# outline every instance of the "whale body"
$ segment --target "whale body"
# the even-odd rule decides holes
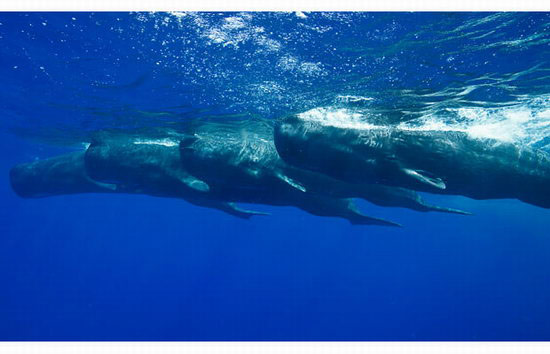
[[[290,116],[280,121],[275,128],[274,139],[278,153],[286,162],[300,168],[318,172],[346,182],[358,184],[380,184],[408,188],[419,191],[443,194],[460,195],[476,199],[494,199],[513,198],[541,207],[550,208],[550,155],[545,152],[507,142],[485,138],[474,138],[462,131],[440,131],[401,129],[395,126],[381,127],[357,124],[338,124],[295,116]]]

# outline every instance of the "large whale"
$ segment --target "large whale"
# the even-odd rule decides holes
[[[286,162],[300,168],[318,172],[346,182],[358,184],[379,184],[409,188],[415,190],[435,193],[461,195],[476,199],[490,199],[513,198],[541,207],[550,208],[550,155],[544,152],[507,142],[485,138],[474,138],[465,132],[403,129],[396,126],[376,126],[355,122],[334,122],[303,116],[294,115],[279,121],[275,129],[274,140],[278,152]]]
[[[180,144],[182,164],[190,173],[204,181],[226,198],[255,203],[269,200],[273,204],[280,195],[286,199],[301,200],[306,196],[315,195],[319,198],[360,198],[381,206],[409,208],[418,211],[436,211],[463,214],[468,214],[462,211],[428,204],[414,191],[380,185],[358,185],[340,181],[322,174],[295,167],[284,162],[278,154],[273,140],[274,126],[272,121],[256,119],[250,119],[245,121],[225,123],[200,123],[188,131],[189,137],[181,140]]]

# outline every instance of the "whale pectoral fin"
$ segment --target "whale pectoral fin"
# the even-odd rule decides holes
[[[402,193],[402,196],[408,196],[408,205],[404,206],[413,210],[424,212],[441,212],[457,214],[464,215],[471,215],[473,213],[457,209],[435,205],[426,202],[416,191],[410,190],[401,189]]]
[[[474,215],[470,212],[458,209],[446,207],[435,205],[425,202],[421,196],[417,194],[416,199],[416,205],[411,209],[423,212],[440,212],[456,214],[465,215]]]
[[[86,175],[85,177],[87,181],[101,188],[107,189],[112,191],[116,191],[117,189],[117,184],[101,182],[93,179]]]
[[[398,227],[402,227],[402,225],[385,219],[377,218],[368,216],[361,213],[361,214],[355,217],[348,220],[352,225],[372,225],[383,226]]]
[[[234,203],[222,201],[205,199],[200,199],[196,200],[193,200],[192,203],[200,206],[219,210],[236,217],[244,219],[249,219],[253,216],[258,215],[271,215],[268,213],[260,212],[242,209],[234,205]]]
[[[402,170],[407,176],[411,177],[417,181],[428,185],[438,189],[446,189],[446,186],[444,182],[441,178],[428,176],[427,172],[423,171],[404,168]]]
[[[108,183],[99,182],[95,181],[94,183],[99,186],[103,188],[109,189],[110,190],[115,191],[117,190],[117,186],[116,184]]]
[[[180,169],[176,169],[174,170],[170,169],[166,171],[170,177],[180,182],[188,188],[192,189],[196,191],[205,193],[210,191],[210,187],[207,183],[184,171]]]
[[[463,215],[473,215],[473,213],[467,211],[463,211],[463,210],[445,207],[443,207],[435,205],[426,204],[425,206],[429,209],[426,211],[433,211],[449,213]]]
[[[360,211],[354,201],[350,199],[348,202],[347,208],[352,213],[347,218],[349,222],[353,225],[374,225],[385,226],[402,227],[402,225],[388,220],[379,218],[373,217],[366,215]]]
[[[302,192],[306,192],[307,191],[305,187],[296,181],[285,175],[281,173],[277,173],[276,175],[279,179],[296,189]]]
[[[235,216],[242,218],[248,219],[252,217],[252,216],[261,215],[265,216],[270,215],[269,213],[250,210],[248,210],[240,208],[233,203],[223,203],[227,209],[223,211],[225,211]]]
[[[207,192],[211,189],[207,183],[192,176],[187,176],[179,178],[180,181],[188,187],[197,191],[202,192]]]

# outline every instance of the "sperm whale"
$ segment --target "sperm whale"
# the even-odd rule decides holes
[[[461,195],[475,199],[496,199],[511,198],[544,208],[550,208],[550,155],[545,152],[507,142],[486,138],[475,138],[462,131],[418,130],[402,129],[395,126],[381,126],[336,124],[294,115],[281,120],[275,128],[274,139],[278,153],[286,162],[297,167],[325,174],[339,180],[357,184],[379,184],[441,194]]]

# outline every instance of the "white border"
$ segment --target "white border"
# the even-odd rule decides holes
[[[0,11],[141,11],[298,11],[437,11],[550,11],[550,2],[546,0],[408,0],[270,0],[266,1],[258,0],[121,0],[90,0],[86,1],[64,0],[1,0],[0,5]]]
[[[138,353],[142,354],[149,353],[161,354],[172,353],[229,354],[313,353],[318,354],[341,353],[351,354],[360,353],[384,353],[439,354],[443,353],[458,354],[467,354],[487,353],[502,354],[523,352],[531,354],[548,353],[550,349],[550,343],[544,342],[432,342],[201,342],[79,342],[32,342],[28,343],[0,343],[0,352],[4,354],[32,354],[36,353],[51,354],[66,354],[83,353],[87,354],[108,353]]]
[[[436,342],[364,342],[360,343],[338,342],[212,342],[205,343],[191,342],[29,342],[0,342],[0,352],[21,354],[42,353],[48,354],[99,353],[213,353],[247,354],[296,353],[313,353],[317,354],[334,353],[408,353],[436,354],[445,353],[496,353],[516,353],[520,350],[533,354],[550,352],[550,343],[546,342]],[[309,11],[496,11],[550,11],[550,2],[546,0],[461,0],[457,1],[427,0],[418,1],[396,0],[376,0],[372,1],[348,0],[277,0],[266,2],[259,0],[193,0],[189,1],[163,0],[143,0],[139,1],[123,0],[100,0],[90,1],[56,0],[43,1],[37,0],[1,0],[0,11],[188,11],[290,11],[294,10]]]

